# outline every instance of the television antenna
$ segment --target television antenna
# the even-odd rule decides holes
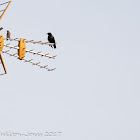
[[[47,45],[51,46],[55,44],[54,43],[44,42],[41,41],[27,40],[23,38],[4,38],[1,34],[0,36],[0,59],[4,69],[5,73],[7,74],[6,68],[4,62],[3,58],[2,57],[2,53],[4,53],[14,57],[18,58],[18,60],[21,60],[32,64],[40,67],[41,68],[47,69],[48,71],[52,71],[56,68],[49,68],[48,65],[44,65],[46,66],[40,64],[40,62],[34,62],[33,59],[29,60],[24,58],[26,53],[30,53],[34,55],[38,55],[42,57],[46,57],[51,59],[55,59],[56,55],[55,56],[53,55],[48,54],[50,53],[44,54],[46,53],[39,52],[32,50],[30,50],[26,49],[26,43],[30,43],[43,45]],[[0,4],[0,6],[2,5],[6,5],[6,8],[0,11],[0,14],[2,11],[2,13],[0,17],[0,21],[2,19],[9,6],[11,3],[11,1],[10,1]],[[15,46],[9,44],[6,44],[5,45],[4,40],[15,41],[19,43],[17,44],[19,45]],[[12,49],[16,49],[17,51],[18,52],[14,54],[9,51],[11,50],[3,50],[4,46],[5,47]]]

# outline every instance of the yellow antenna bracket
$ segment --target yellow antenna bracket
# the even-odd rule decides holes
[[[20,60],[23,60],[25,56],[26,51],[26,47],[25,40],[22,38],[21,38],[18,45],[19,49],[18,50],[18,55]]]
[[[2,35],[0,35],[0,53],[3,49],[4,43],[4,39]]]

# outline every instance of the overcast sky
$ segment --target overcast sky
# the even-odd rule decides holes
[[[6,54],[2,54],[7,70],[8,74],[0,76],[0,85],[1,89],[0,94],[0,134],[3,132],[28,133],[62,132],[61,136],[35,137],[21,136],[1,137],[2,140],[23,140],[27,139],[34,140],[36,139],[41,140],[51,139],[58,140],[140,140],[140,113],[139,109],[140,103],[140,54],[140,43],[139,39],[140,35],[140,20],[139,16],[140,10],[140,1],[136,0],[68,0],[42,0],[38,1],[32,0],[13,0],[9,8],[1,21],[0,26],[4,28],[0,33],[1,35],[6,36],[6,31],[9,30],[12,38],[25,38],[28,40],[47,41],[47,32],[51,32],[55,37],[57,44],[57,49],[55,50],[46,45],[34,44],[29,43],[25,45],[27,49],[32,49],[53,55],[57,55],[56,59],[50,59],[26,53],[26,59],[34,59],[33,62],[40,62],[44,65],[49,65],[50,68],[56,68],[56,70],[51,72],[32,65],[19,60]],[[5,41],[6,44],[17,45],[18,42]],[[1,63],[0,65],[0,74],[4,73]],[[10,53],[17,53],[16,50],[11,49]],[[9,50],[5,46],[3,50]],[[1,11],[4,6],[0,6]],[[0,3],[6,2],[1,0]]]

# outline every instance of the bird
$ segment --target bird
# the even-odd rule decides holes
[[[48,34],[48,39],[49,43],[54,43],[55,43],[55,39],[53,35],[52,36],[52,32],[51,34],[50,32],[46,34]],[[54,45],[54,49],[56,49],[56,45],[54,44],[53,47]],[[51,47],[53,46],[51,45],[50,45]]]
[[[9,30],[7,30],[7,40],[11,38],[10,37],[11,34]]]
[[[0,32],[3,28],[2,26],[0,29]]]

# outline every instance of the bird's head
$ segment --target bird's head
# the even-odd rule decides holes
[[[50,32],[46,34],[51,35],[52,35]]]

